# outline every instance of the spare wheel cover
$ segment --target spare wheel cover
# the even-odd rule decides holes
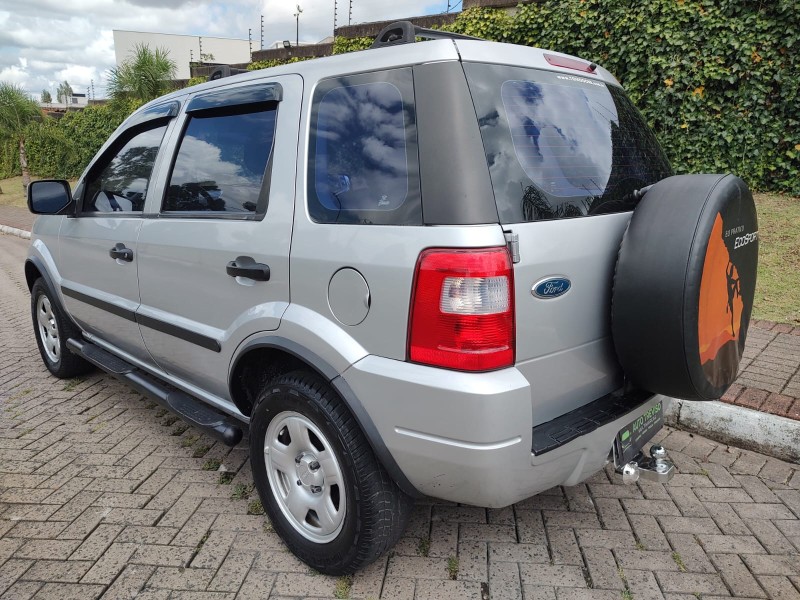
[[[628,379],[637,386],[653,392],[691,400],[711,400],[720,398],[736,377],[748,330],[756,282],[758,246],[758,223],[752,195],[744,182],[733,175],[680,175],[661,180],[647,193],[635,210],[621,245],[615,275],[612,302],[612,334],[617,355]]]

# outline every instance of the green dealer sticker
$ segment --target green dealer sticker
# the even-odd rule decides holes
[[[627,426],[619,431],[615,442],[620,464],[625,464],[631,461],[663,425],[664,416],[661,401],[637,417]]]

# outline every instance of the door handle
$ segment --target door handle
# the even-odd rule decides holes
[[[257,263],[252,257],[246,256],[238,256],[235,260],[228,263],[226,269],[227,274],[232,277],[243,277],[258,281],[269,281],[270,277],[270,269],[268,265],[261,263]]]
[[[114,248],[110,249],[109,254],[111,258],[128,262],[132,262],[134,257],[133,249],[126,248],[124,244],[120,243],[117,243]]]

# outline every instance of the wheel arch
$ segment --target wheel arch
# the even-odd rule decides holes
[[[24,273],[28,289],[30,292],[37,278],[43,278],[51,290],[55,289],[51,279],[41,260],[36,257],[29,257],[26,261],[24,267]]]
[[[300,369],[311,370],[328,381],[345,404],[363,432],[381,465],[404,492],[415,497],[421,496],[399,467],[380,436],[377,428],[362,403],[338,371],[325,360],[312,351],[289,339],[274,335],[257,336],[243,344],[234,357],[229,375],[229,389],[231,398],[241,412],[249,417],[252,413],[253,401],[261,386],[278,375]]]

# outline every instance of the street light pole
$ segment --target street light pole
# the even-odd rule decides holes
[[[296,47],[299,46],[299,17],[302,12],[301,6],[297,5],[297,12],[293,15],[296,19]]]

